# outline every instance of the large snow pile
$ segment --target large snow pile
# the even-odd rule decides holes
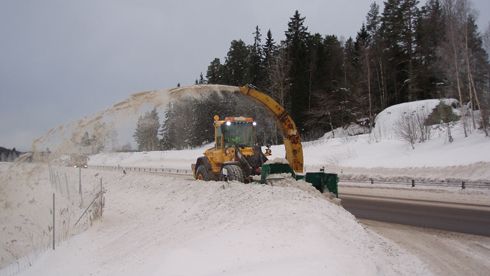
[[[352,215],[339,206],[331,202],[302,181],[282,187],[231,182],[203,182],[151,174],[99,171],[87,169],[87,177],[103,177],[106,190],[106,204],[103,219],[88,230],[59,245],[55,251],[48,251],[32,262],[20,275],[276,275],[420,275],[429,273],[422,262],[393,244],[361,226]],[[305,185],[303,189],[292,186]]]

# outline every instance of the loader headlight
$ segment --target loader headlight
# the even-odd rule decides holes
[[[258,123],[254,121],[252,124],[254,126],[258,125],[256,124]]]
[[[229,122],[228,120],[226,123],[226,126],[230,126],[231,124],[230,120]]]

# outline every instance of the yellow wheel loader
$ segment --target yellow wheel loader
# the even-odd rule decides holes
[[[252,175],[260,175],[260,168],[267,159],[261,150],[260,146],[256,146],[256,130],[255,132],[256,123],[253,118],[239,117],[227,117],[223,120],[216,116],[214,117],[215,139],[215,146],[205,151],[204,156],[198,158],[196,163],[192,167],[196,179],[209,181],[210,180],[236,180],[242,182],[250,182]]]
[[[303,154],[300,136],[294,122],[282,106],[266,94],[257,90],[253,85],[238,87],[240,93],[253,99],[258,103],[262,105],[273,115],[282,131],[284,144],[286,151],[286,158],[289,164],[263,164],[267,161],[266,154],[271,155],[269,147],[263,154],[260,146],[256,144],[256,135],[255,131],[256,123],[253,118],[239,117],[227,117],[222,120],[217,116],[214,117],[215,139],[215,146],[205,151],[203,156],[198,158],[195,164],[191,164],[195,179],[208,181],[213,180],[234,180],[247,183],[251,181],[253,175],[260,175],[262,184],[266,182],[268,175],[273,174],[290,173],[297,179],[303,179],[310,183],[322,192],[326,190],[338,195],[337,190],[338,176],[334,174],[329,174],[322,172],[309,172],[303,175]]]

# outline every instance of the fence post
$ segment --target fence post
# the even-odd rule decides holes
[[[82,185],[81,171],[81,167],[79,167],[79,188],[80,202],[80,206],[83,206],[83,200]]]
[[[464,189],[465,189],[465,181],[462,181],[462,185],[461,188]]]
[[[100,179],[100,217],[102,217],[103,207],[103,185],[102,176]]]
[[[410,185],[413,187],[415,187],[415,182],[413,178],[411,181],[412,184]]]
[[[52,228],[53,232],[53,236],[52,249],[55,250],[55,193],[53,193],[53,205],[52,216],[53,214],[52,218],[53,222],[52,220],[53,226]]]

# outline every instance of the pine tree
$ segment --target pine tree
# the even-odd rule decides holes
[[[212,84],[224,84],[224,69],[222,64],[221,63],[219,58],[215,58],[210,64],[208,67],[206,75],[207,81],[207,83]]]
[[[360,113],[361,113],[363,117],[365,116],[369,118],[369,125],[370,129],[372,128],[373,120],[374,109],[373,104],[372,67],[371,56],[372,49],[370,48],[370,44],[371,38],[367,29],[364,23],[357,35],[355,45],[356,56],[358,57],[358,73],[357,77],[358,77],[357,83],[359,84],[357,95],[356,97],[359,104]]]
[[[203,74],[201,71],[198,84],[206,84],[206,82],[204,78]]]
[[[250,79],[248,75],[249,61],[249,52],[248,48],[245,43],[241,40],[233,40],[227,55],[226,60],[224,67],[225,84],[239,86],[249,83]]]
[[[259,87],[263,87],[265,83],[265,77],[264,56],[263,49],[261,43],[261,35],[260,30],[257,25],[254,33],[254,43],[250,47],[249,64],[248,77],[251,83]]]
[[[307,28],[304,24],[305,17],[301,17],[298,11],[296,10],[294,15],[290,19],[286,33],[286,44],[289,63],[290,61],[289,73],[290,91],[289,89],[291,104],[291,115],[300,130],[303,131],[306,119],[305,116],[308,109],[308,88],[309,84],[307,52],[307,41],[309,34]]]
[[[85,147],[90,146],[91,142],[89,134],[86,130],[85,132],[81,139],[81,145]]]
[[[276,46],[270,30],[269,29],[266,36],[266,40],[262,50],[264,58],[263,59],[263,67],[265,71],[264,75],[264,79],[263,88],[266,91],[272,91],[273,87],[272,86],[272,80],[271,73],[273,69],[274,59],[276,54],[277,48]]]
[[[309,57],[308,59],[309,63],[308,76],[308,112],[310,112],[313,106],[313,95],[321,92],[326,85],[327,81],[327,54],[325,45],[323,37],[318,33],[311,36],[308,40]]]
[[[402,0],[389,0],[385,2],[380,32],[387,50],[385,54],[388,61],[386,71],[390,73],[387,74],[387,80],[388,104],[391,105],[407,101],[408,99],[406,88],[407,81],[409,78],[407,72],[407,66],[408,62],[407,53],[404,49],[405,43],[404,39],[405,25],[402,7]]]
[[[162,137],[160,140],[160,149],[163,150],[169,150],[174,148],[173,144],[176,139],[175,128],[171,119],[174,117],[173,112],[173,107],[171,103],[169,103],[165,112],[164,115],[163,121],[161,125],[159,133],[160,137]]]
[[[153,151],[159,149],[159,144],[158,133],[160,125],[159,121],[159,117],[156,109],[151,110],[153,111],[146,112],[144,116],[140,116],[138,120],[137,125],[135,132],[133,136],[138,146],[138,151]]]
[[[402,18],[403,18],[402,39],[403,51],[406,57],[406,71],[407,69],[406,78],[404,81],[406,84],[406,100],[411,101],[416,100],[416,96],[418,88],[417,83],[416,63],[415,54],[416,42],[415,37],[417,20],[419,15],[419,11],[417,6],[419,2],[418,0],[402,0],[400,5]]]
[[[429,0],[421,9],[421,14],[416,29],[416,45],[415,55],[418,62],[418,82],[420,87],[417,99],[442,98],[443,96],[440,88],[444,81],[444,71],[441,67],[441,60],[438,52],[444,39],[444,19],[442,7],[439,0]]]
[[[370,9],[366,17],[366,29],[370,37],[369,46],[372,58],[371,61],[373,69],[373,81],[374,79],[373,88],[373,105],[379,109],[383,109],[388,105],[387,98],[386,69],[386,63],[387,64],[384,51],[385,47],[381,32],[381,18],[379,9],[379,5],[374,2],[370,5]]]

